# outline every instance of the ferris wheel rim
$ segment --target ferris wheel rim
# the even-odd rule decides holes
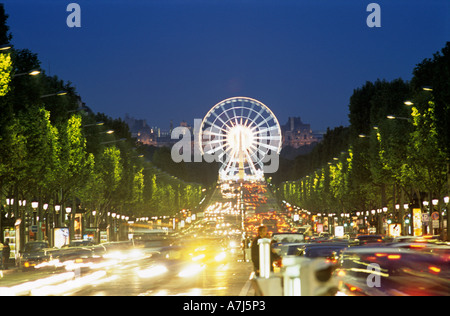
[[[212,123],[206,120],[219,108],[226,115],[230,122],[231,119],[236,117],[235,108],[231,108],[224,111],[223,105],[232,102],[240,102],[238,101],[250,102],[259,106],[268,113],[269,118],[274,121],[275,125],[270,127],[267,127],[266,131],[273,130],[277,130],[277,137],[279,137],[279,141],[278,148],[275,148],[278,155],[281,150],[281,143],[282,139],[281,132],[281,128],[278,119],[272,111],[267,105],[260,101],[249,97],[241,96],[235,96],[223,100],[215,104],[207,113],[202,120],[200,130],[198,135],[200,147],[201,154],[204,155],[203,142],[204,144],[203,137],[204,133],[203,129],[206,123],[212,126],[214,126],[221,130],[225,127],[229,128],[229,126],[221,119],[217,114],[215,119]],[[253,127],[253,129],[258,128],[263,122],[267,123],[267,119],[261,115],[262,111],[259,112],[253,111],[263,119],[258,125]],[[231,110],[232,109],[235,116],[229,117],[227,111]],[[215,122],[219,119],[224,124],[221,126],[216,125]],[[255,110],[252,107],[251,111]],[[249,119],[250,115],[246,118]],[[241,109],[244,109],[243,105]]]

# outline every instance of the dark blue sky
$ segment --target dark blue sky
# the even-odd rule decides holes
[[[3,0],[7,12],[10,16],[8,21],[16,48],[27,48],[37,53],[46,72],[73,83],[84,102],[96,112],[103,112],[115,118],[122,117],[127,113],[137,118],[145,118],[150,125],[168,128],[170,119],[177,125],[182,119],[192,123],[194,118],[202,118],[211,107],[223,99],[235,96],[245,96],[257,99],[269,106],[283,125],[289,116],[299,116],[315,130],[323,130],[341,125],[348,125],[348,103],[354,89],[378,78],[389,80],[397,78],[410,79],[415,65],[441,49],[450,38],[450,0],[389,0],[385,1],[345,0],[77,0]],[[81,28],[68,28],[66,7],[71,1],[81,5]],[[366,7],[371,1],[381,5],[381,28],[368,28]]]

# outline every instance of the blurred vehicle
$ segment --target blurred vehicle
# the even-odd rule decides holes
[[[242,250],[243,242],[240,236],[233,236],[228,238],[228,248],[229,248],[231,252],[235,253]]]
[[[224,262],[228,256],[228,251],[227,239],[221,238],[197,238],[199,239],[187,240],[182,241],[178,246],[180,246],[180,258],[193,262],[205,264],[215,264]]]
[[[303,252],[303,247],[308,244],[306,243],[290,243],[286,244],[282,244],[280,248],[280,250],[278,254],[282,257],[287,256],[300,256]]]
[[[328,263],[337,264],[340,254],[344,250],[348,247],[348,243],[329,242],[327,243],[312,243],[304,245],[300,252],[298,254],[299,256],[303,256],[310,259],[321,258],[325,259]]]
[[[448,296],[450,287],[450,261],[448,257],[405,249],[385,247],[354,247],[343,251],[340,261],[340,267],[336,273],[340,281],[339,285],[340,295],[365,296],[391,296],[395,295],[408,296]]]
[[[172,238],[166,237],[165,236],[161,237],[156,237],[155,235],[155,237],[148,239],[134,240],[134,247],[144,253],[148,255],[153,256],[161,252],[161,250],[166,248],[166,247],[170,246],[173,241]]]
[[[365,245],[375,243],[383,243],[383,236],[381,235],[360,235],[356,237],[356,243],[360,245]]]
[[[304,242],[304,234],[294,233],[277,233],[272,236],[272,246],[274,250],[277,254],[280,254],[281,249],[283,245],[292,244],[296,244]]]
[[[101,244],[105,248],[105,253],[103,254],[103,258],[108,259],[122,261],[130,261],[142,259],[146,257],[150,257],[151,256],[138,248],[136,248],[133,239],[128,241],[109,242]]]
[[[305,235],[310,235],[311,231],[311,226],[309,225],[305,225],[303,226],[302,226],[297,229],[297,233]]]
[[[290,243],[296,243],[303,242],[304,240],[304,235],[299,233],[276,233],[272,236],[272,240],[274,240],[276,244],[277,243],[283,244]]]
[[[417,241],[417,242],[412,241],[410,242],[400,242],[387,244],[386,246],[395,248],[408,249],[425,253],[436,254],[446,258],[450,260],[450,246],[445,243],[425,242],[421,242]]]
[[[48,242],[42,241],[32,241],[34,242],[29,242],[25,244],[24,250],[20,252],[20,266],[23,270],[32,269],[36,266],[51,259],[50,251]]]
[[[328,238],[328,239],[332,237],[332,235],[328,232],[321,232],[319,235],[320,238]]]
[[[60,264],[66,265],[72,263],[77,263],[77,264],[90,262],[93,257],[93,252],[91,247],[76,246],[76,244],[70,244],[72,245],[64,247],[60,249],[52,249],[49,253],[51,256],[51,260],[55,261],[56,259]],[[97,257],[100,258],[100,256]]]
[[[75,247],[89,246],[93,246],[96,244],[93,241],[89,240],[74,240],[69,243],[71,244],[67,244],[62,247],[62,248]]]

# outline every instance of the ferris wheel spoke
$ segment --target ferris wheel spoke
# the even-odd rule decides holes
[[[266,129],[261,129],[255,132],[255,134],[259,134],[266,133],[273,131],[278,130],[278,127],[276,126],[271,126],[273,127],[264,128]],[[257,128],[259,127],[257,126],[256,126],[252,128],[252,131]]]
[[[247,162],[250,167],[251,170],[252,168],[253,173],[256,174],[256,169],[250,156],[248,150],[244,150],[244,152],[247,158]]]
[[[263,143],[259,143],[259,146],[262,146],[267,148],[273,151],[274,151],[278,152],[278,148],[272,145],[265,144]]]
[[[224,113],[226,115],[227,119],[227,121],[230,121],[231,119],[229,115],[228,116],[228,111],[226,111],[223,105],[223,104],[219,107],[221,107],[222,113]]]
[[[203,135],[206,136],[216,136],[222,138],[224,137],[224,134],[219,133],[207,130],[205,131],[204,131]]]
[[[226,170],[230,170],[232,163],[233,165],[233,170],[234,168],[235,170],[237,161],[236,156],[236,150],[233,150],[232,153],[231,157],[228,160],[228,161],[227,165]]]
[[[206,154],[215,154],[214,159],[222,163],[220,170],[221,176],[227,179],[236,179],[236,177],[242,177],[241,168],[243,168],[245,177],[250,176],[256,176],[259,180],[263,172],[263,158],[271,151],[279,152],[281,145],[281,130],[277,119],[267,106],[257,100],[245,97],[236,97],[224,100],[214,106],[207,114],[202,122],[201,131],[199,138]]]
[[[255,139],[260,140],[281,140],[281,136],[276,135],[274,136],[256,136]]]
[[[216,120],[218,120],[225,126],[227,126],[227,124],[216,112],[212,112],[212,113],[216,118]]]
[[[251,114],[255,111],[254,110],[255,104],[251,104],[251,106],[249,110],[249,112],[246,118],[248,119],[246,120],[250,119]]]
[[[258,147],[257,147],[253,145],[252,148],[254,148],[255,156],[257,151],[261,157],[264,157],[265,156],[267,152],[264,151]],[[258,160],[260,161],[261,159],[259,158]]]
[[[203,133],[209,135],[209,134],[213,135],[213,132],[216,136],[220,136],[222,137],[223,135],[228,133],[229,130],[217,125],[211,125],[209,128],[205,129]],[[225,134],[218,133],[220,131],[224,133]],[[226,124],[225,126],[228,128],[228,127]],[[216,131],[213,130],[217,130],[217,132]]]

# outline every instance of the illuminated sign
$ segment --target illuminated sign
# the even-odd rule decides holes
[[[335,237],[343,237],[344,235],[344,226],[336,226],[335,229]]]
[[[413,222],[414,232],[414,236],[422,236],[422,216],[421,209],[419,208],[414,208],[413,211]]]
[[[401,224],[391,224],[390,223],[388,233],[389,231],[389,236],[393,237],[397,237],[401,236]]]

